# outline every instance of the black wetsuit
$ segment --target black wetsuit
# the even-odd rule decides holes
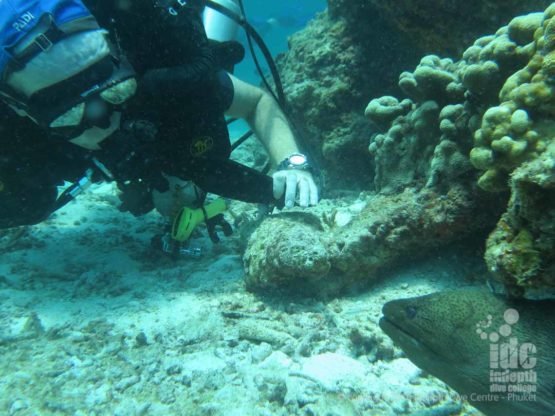
[[[136,95],[127,103],[122,113],[122,128],[100,144],[103,150],[91,152],[53,137],[27,119],[15,115],[12,110],[0,103],[0,228],[39,222],[47,216],[55,205],[56,187],[64,180],[74,181],[90,166],[92,156],[105,164],[122,186],[124,207],[137,215],[152,210],[151,189],[165,190],[167,184],[161,173],[191,180],[206,191],[251,202],[271,202],[271,178],[229,161],[230,145],[224,113],[233,98],[233,88],[229,76],[221,69],[228,64],[225,47],[209,43],[205,36],[200,17],[186,10],[173,17],[162,7],[158,7],[149,0],[135,0],[130,11],[114,10],[113,1],[85,1],[101,26],[108,29],[113,40],[121,49],[137,72],[138,88]]]

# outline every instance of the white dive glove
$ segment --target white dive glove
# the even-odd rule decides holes
[[[296,200],[301,207],[318,204],[318,189],[312,175],[309,171],[296,169],[277,170],[273,175],[273,192],[274,198],[279,199],[285,194],[285,207],[289,208],[293,207]]]

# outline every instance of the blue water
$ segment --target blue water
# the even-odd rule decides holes
[[[318,12],[325,10],[327,3],[325,0],[282,0],[278,1],[244,0],[245,11],[248,19],[255,28],[263,37],[268,47],[274,56],[282,52],[287,51],[288,45],[287,40],[290,35],[302,29],[305,23]],[[260,84],[260,78],[256,71],[252,58],[248,52],[245,58],[235,69],[235,75],[244,80],[256,84]],[[246,47],[245,37],[242,32],[238,38]],[[275,21],[274,24],[265,24],[269,21]]]
[[[275,1],[243,0],[246,16],[249,22],[262,37],[273,57],[288,50],[288,38],[294,33],[303,29],[306,25],[317,13],[325,10],[327,6],[326,0],[304,0],[300,1],[290,0]],[[246,82],[256,85],[262,85],[262,80],[248,47],[247,40],[244,30],[240,29],[237,39],[244,45],[246,52],[245,59],[235,67],[234,75]],[[244,121],[240,120],[230,126],[230,133],[233,141],[239,137],[249,129]],[[257,57],[265,76],[269,77],[268,65],[260,52],[256,47]]]

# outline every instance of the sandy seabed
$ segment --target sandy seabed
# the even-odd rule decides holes
[[[150,247],[150,238],[161,230],[162,220],[154,213],[138,218],[117,211],[118,200],[113,185],[99,185],[39,225],[1,233],[0,296],[0,415],[207,415],[245,416],[294,415],[332,416],[355,415],[402,415],[421,416],[478,415],[441,382],[427,375],[407,360],[378,327],[381,307],[388,300],[433,292],[442,289],[478,284],[468,279],[470,272],[462,255],[452,252],[398,270],[372,287],[333,299],[324,300],[280,294],[254,294],[244,289],[242,261],[235,236],[214,247],[204,235],[193,242],[204,250],[201,258],[170,259]]]

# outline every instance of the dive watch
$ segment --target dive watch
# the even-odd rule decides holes
[[[286,158],[278,165],[277,170],[285,170],[289,169],[304,170],[310,170],[311,166],[308,160],[307,156],[301,153],[293,153],[288,157]]]

